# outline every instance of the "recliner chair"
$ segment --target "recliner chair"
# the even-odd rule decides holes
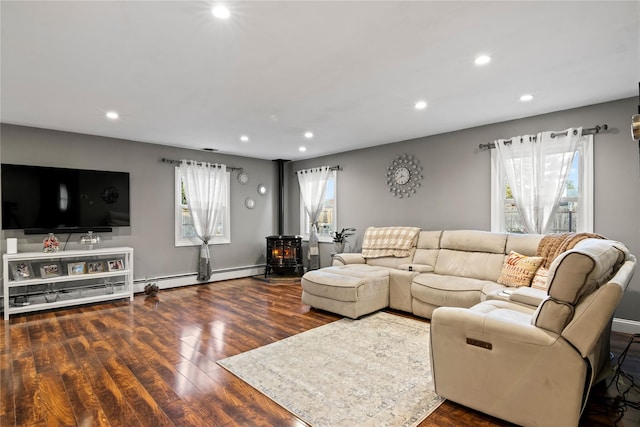
[[[470,308],[441,307],[434,310],[431,322],[431,361],[436,393],[442,397],[499,418],[524,426],[577,426],[592,386],[610,373],[609,348],[611,322],[617,305],[635,270],[636,260],[621,243],[598,239],[587,239],[555,259],[550,267],[547,292],[526,288],[505,297],[484,301]],[[534,302],[537,293],[539,304]]]

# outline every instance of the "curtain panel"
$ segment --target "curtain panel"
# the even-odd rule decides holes
[[[311,223],[309,241],[309,249],[308,253],[309,265],[308,270],[319,269],[319,252],[317,230],[317,222],[321,211],[327,184],[331,171],[331,166],[323,166],[315,168],[296,171],[302,199],[307,214]]]
[[[500,162],[507,178],[515,203],[527,232],[543,234],[548,233],[556,210],[563,193],[576,150],[576,145],[582,134],[582,128],[572,128],[559,132],[543,131],[535,135],[526,135],[513,137],[508,140],[502,139],[494,141]]]
[[[211,276],[211,258],[209,248],[209,242],[216,233],[216,227],[222,219],[226,209],[227,193],[228,186],[227,181],[226,166],[222,164],[200,163],[194,161],[182,160],[180,166],[187,203],[192,217],[196,235],[202,242],[199,255],[198,266],[198,281],[208,281]]]

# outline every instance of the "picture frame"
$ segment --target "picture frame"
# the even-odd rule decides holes
[[[69,263],[67,267],[68,269],[68,274],[71,275],[76,275],[85,274],[86,268],[86,262],[76,262],[72,263]]]
[[[40,272],[40,278],[47,278],[60,276],[62,273],[62,269],[60,263],[56,262],[51,263],[41,264],[39,268]]]
[[[89,262],[87,265],[87,272],[90,274],[100,273],[104,272],[104,263],[100,261],[96,262]]]
[[[11,270],[13,277],[14,281],[19,281],[33,279],[34,277],[32,268],[30,262],[17,262],[11,264]]]
[[[111,271],[117,271],[124,270],[124,267],[122,259],[118,259],[116,260],[112,260],[108,261],[108,270]]]

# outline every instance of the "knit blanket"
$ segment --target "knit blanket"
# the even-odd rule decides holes
[[[363,258],[376,258],[389,256],[400,257],[406,257],[411,255],[411,249],[415,245],[420,229],[415,227],[368,227],[363,238],[362,251]]]
[[[554,259],[562,253],[573,248],[581,241],[590,238],[595,238],[604,239],[605,237],[598,234],[590,233],[558,233],[546,235],[540,241],[537,249],[536,256],[545,257],[542,266],[540,267],[548,269],[552,263]]]

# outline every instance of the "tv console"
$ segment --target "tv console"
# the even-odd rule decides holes
[[[23,313],[126,298],[133,302],[133,249],[127,247],[74,250],[50,253],[32,252],[3,255],[3,297],[4,319],[8,320],[11,314]]]

